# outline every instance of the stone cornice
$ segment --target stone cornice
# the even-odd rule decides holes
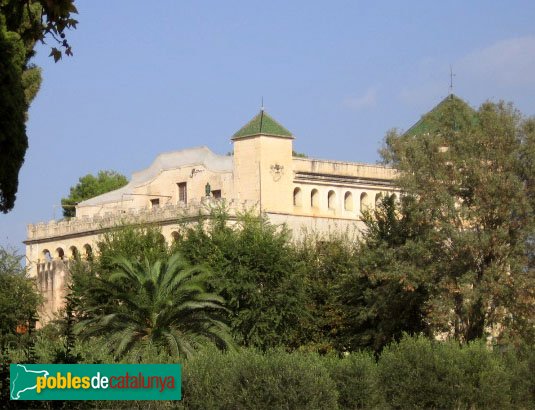
[[[203,198],[200,202],[192,201],[186,206],[182,204],[164,206],[157,209],[142,209],[135,211],[110,213],[103,216],[97,216],[85,218],[74,218],[62,221],[51,221],[47,223],[28,224],[27,229],[27,239],[23,242],[28,245],[40,242],[44,240],[53,240],[61,238],[70,238],[101,233],[124,224],[134,225],[146,223],[164,225],[181,221],[193,220],[199,217],[206,217],[215,209],[220,207],[228,212],[231,217],[238,213],[255,209],[256,203],[248,201],[234,201],[215,200],[211,198]]]

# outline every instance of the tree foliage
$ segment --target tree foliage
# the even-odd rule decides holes
[[[295,251],[290,241],[289,231],[284,227],[277,227],[267,222],[265,218],[246,214],[239,217],[233,225],[225,211],[215,210],[210,221],[206,223],[200,222],[186,229],[183,235],[175,244],[175,248],[194,264],[205,263],[216,273],[213,282],[214,290],[225,298],[230,314],[230,326],[237,342],[244,346],[252,346],[264,349],[282,345],[292,345],[299,330],[306,312],[304,308],[305,298],[302,275],[302,264],[297,260]]]
[[[303,264],[303,280],[306,298],[305,306],[307,314],[302,317],[302,322],[299,333],[299,343],[302,349],[317,351],[323,353],[335,350],[340,346],[341,331],[343,326],[343,308],[339,298],[337,290],[341,284],[343,279],[355,271],[357,248],[355,241],[347,233],[339,234],[321,235],[307,232],[296,245],[296,259]]]
[[[124,225],[104,233],[97,243],[97,254],[92,259],[85,261],[79,260],[70,267],[72,279],[70,286],[72,298],[75,307],[76,318],[84,318],[94,306],[100,306],[104,310],[106,305],[113,305],[113,301],[101,293],[90,292],[98,278],[108,280],[116,268],[116,259],[125,257],[133,263],[143,263],[147,261],[152,264],[159,260],[164,260],[171,255],[160,230],[153,226],[138,226]]]
[[[97,278],[94,285],[86,291],[99,295],[98,299],[108,299],[111,303],[85,306],[85,318],[76,326],[84,337],[105,336],[109,347],[119,357],[133,349],[143,350],[153,345],[163,348],[170,354],[188,357],[192,355],[195,349],[208,341],[223,347],[233,345],[226,325],[219,320],[224,301],[221,297],[206,291],[206,283],[211,273],[197,266],[190,266],[178,253],[168,258],[151,263],[146,259],[142,262],[132,262],[125,258],[116,259],[115,270],[107,279]]]
[[[342,276],[341,285],[336,289],[339,302],[343,312],[338,349],[352,351],[364,348],[370,348],[377,353],[387,344],[401,339],[404,333],[415,334],[426,331],[425,308],[431,280],[427,268],[433,261],[433,254],[426,244],[432,228],[420,218],[410,197],[404,197],[401,203],[397,203],[394,196],[387,196],[382,199],[377,208],[364,214],[363,219],[366,226],[352,270]]]
[[[435,332],[447,332],[462,342],[479,338],[491,331],[495,335],[504,329],[533,330],[534,270],[529,261],[534,229],[533,165],[535,159],[533,118],[526,120],[510,103],[484,103],[477,112],[453,96],[444,103],[441,115],[430,115],[424,131],[401,134],[392,131],[387,137],[383,155],[386,162],[399,169],[400,175],[397,183],[406,194],[414,199],[413,209],[421,223],[432,227],[419,254],[413,254],[413,261],[433,255],[426,268],[428,283],[432,285],[426,307],[426,320]]]
[[[41,70],[30,63],[31,57],[35,54],[34,47],[37,41],[43,41],[48,36],[56,40],[60,49],[52,46],[51,55],[57,62],[63,54],[72,55],[72,50],[66,39],[65,31],[76,27],[77,21],[71,17],[77,12],[72,0],[0,0],[0,211],[6,213],[13,208],[18,188],[18,176],[28,145],[25,123],[29,106],[39,89],[41,81]]]
[[[105,170],[107,171],[99,171],[97,176],[90,174],[80,177],[78,183],[70,188],[70,193],[68,197],[62,198],[61,202],[63,207],[63,215],[66,217],[71,217],[75,216],[75,205],[80,202],[102,194],[122,187],[128,183],[127,177],[115,171]]]
[[[0,247],[0,336],[15,335],[18,327],[28,328],[29,321],[35,318],[38,308],[42,300],[36,288],[34,281],[27,277],[26,271],[21,265],[21,261],[22,257],[13,252]]]

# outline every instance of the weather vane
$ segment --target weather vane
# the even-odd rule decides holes
[[[453,77],[457,75],[453,73],[452,67],[450,64],[450,94],[453,94]]]

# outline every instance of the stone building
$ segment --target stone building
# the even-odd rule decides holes
[[[47,301],[42,317],[45,321],[63,305],[64,288],[68,275],[68,262],[78,255],[83,258],[91,258],[96,249],[98,238],[105,230],[122,223],[150,222],[158,224],[165,239],[169,244],[177,233],[180,220],[197,217],[201,213],[209,213],[209,207],[218,201],[225,201],[231,213],[247,210],[265,214],[273,224],[287,224],[297,236],[303,228],[324,232],[331,230],[352,229],[357,232],[361,227],[361,212],[371,207],[385,194],[397,194],[393,181],[397,171],[382,165],[293,157],[293,135],[262,109],[254,118],[231,137],[233,144],[233,155],[223,156],[214,153],[205,146],[160,154],[147,169],[133,174],[129,183],[122,188],[79,203],[76,207],[76,217],[68,220],[31,224],[27,229],[26,252],[30,273],[38,279],[38,284]]]

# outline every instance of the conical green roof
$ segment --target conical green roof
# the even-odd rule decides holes
[[[434,133],[439,130],[443,130],[445,126],[449,126],[455,130],[460,130],[467,126],[477,124],[477,112],[464,101],[453,94],[450,94],[431,110],[426,114],[415,124],[405,132],[405,135],[420,135],[430,133]]]
[[[293,138],[291,132],[289,131],[270,116],[262,109],[257,115],[232,136],[233,140],[262,134],[263,135],[282,137],[289,138]]]

